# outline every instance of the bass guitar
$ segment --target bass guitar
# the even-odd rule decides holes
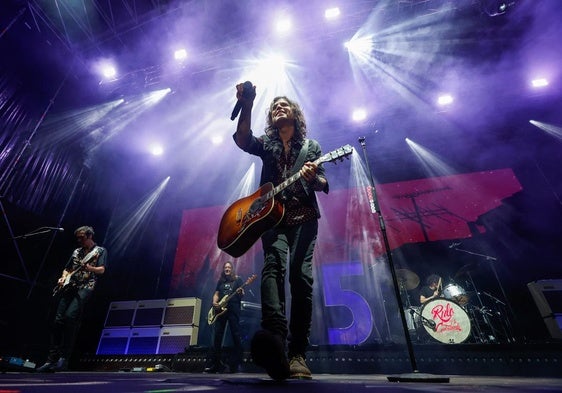
[[[297,172],[276,187],[271,183],[267,183],[262,186],[254,193],[238,200],[228,207],[221,219],[217,239],[217,247],[236,258],[242,255],[260,238],[263,233],[279,224],[284,216],[284,205],[273,197],[293,183],[300,179],[301,175]],[[352,146],[346,145],[326,154],[314,161],[316,165],[326,162],[333,162],[337,160],[342,160],[353,152]]]
[[[243,285],[236,289],[233,293],[229,295],[225,295],[219,302],[219,307],[211,307],[208,313],[207,321],[209,325],[211,325],[216,322],[217,319],[227,311],[227,305],[230,299],[234,296],[240,293],[244,287],[252,283],[257,277],[257,275],[253,274],[246,281]]]

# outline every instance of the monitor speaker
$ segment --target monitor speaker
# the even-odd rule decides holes
[[[546,325],[548,332],[552,338],[562,339],[562,280],[551,279],[553,280],[542,280],[531,282],[527,284],[529,290]]]

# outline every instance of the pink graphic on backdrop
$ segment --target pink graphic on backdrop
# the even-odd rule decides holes
[[[511,169],[487,171],[376,185],[377,195],[386,226],[391,249],[396,249],[405,244],[437,241],[471,237],[474,230],[484,234],[485,228],[476,224],[477,218],[501,205],[503,200],[523,189]],[[332,190],[329,195],[319,194],[319,200],[322,210],[316,254],[319,263],[340,262],[349,258],[350,251],[364,243],[368,235],[370,251],[380,256],[385,253],[384,245],[381,240],[379,223],[365,198],[359,189]],[[231,258],[216,247],[216,230],[226,206],[212,207],[184,210],[182,219],[170,287],[172,293],[183,288],[191,288],[201,284],[202,280],[216,280],[217,266]],[[261,259],[261,245],[259,240],[245,255],[237,259],[239,274],[244,276],[255,272],[254,264],[256,259]]]

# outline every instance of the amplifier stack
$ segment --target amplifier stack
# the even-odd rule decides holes
[[[110,304],[97,349],[96,355],[161,354],[176,354],[185,352],[188,347],[197,345],[201,313],[201,299],[192,297],[188,298],[157,299],[133,301],[117,301]]]

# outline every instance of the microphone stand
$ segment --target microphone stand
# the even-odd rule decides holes
[[[372,213],[377,215],[382,235],[393,283],[393,287],[398,306],[407,347],[412,373],[386,377],[391,382],[449,382],[449,377],[438,377],[427,374],[420,374],[416,362],[412,343],[407,326],[407,323],[401,300],[399,285],[393,261],[385,224],[378,203],[374,181],[370,168],[366,147],[365,137],[360,137],[358,140],[362,147],[369,181],[368,194],[369,202]]]
[[[28,233],[21,235],[13,237],[12,239],[26,239],[34,236],[52,232],[53,231],[58,231],[59,229],[60,228],[48,227],[40,227]]]
[[[23,271],[25,276],[25,282],[29,284],[30,276],[28,270],[26,266],[24,258],[19,247],[18,242],[14,241],[17,239],[12,235],[14,235],[12,227],[8,218],[8,215],[3,203],[2,200],[5,196],[0,196],[0,211],[5,220],[10,236],[10,240],[11,239],[15,249]],[[10,276],[5,275],[1,275],[6,277],[16,279],[20,279]]]

